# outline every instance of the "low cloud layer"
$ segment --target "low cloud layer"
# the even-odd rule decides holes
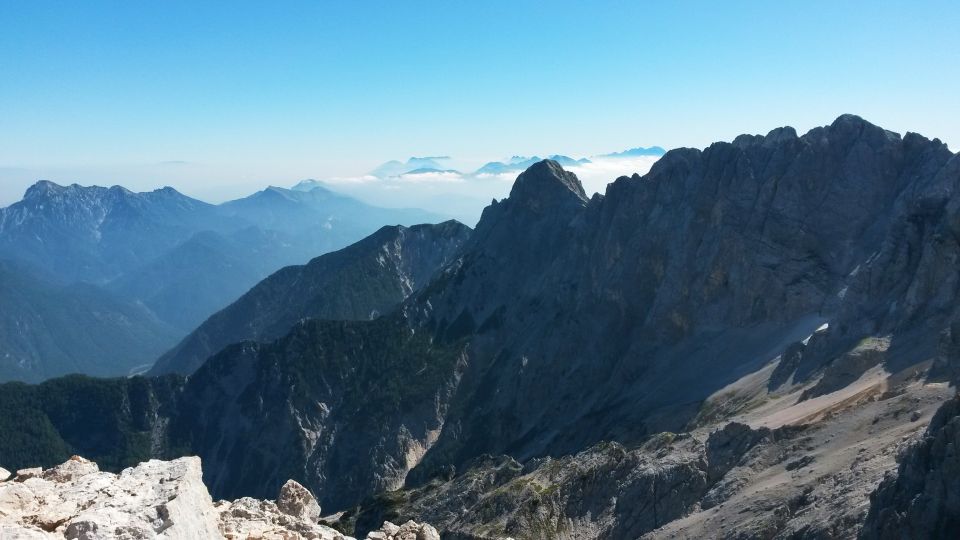
[[[472,226],[478,220],[483,209],[494,199],[502,199],[508,195],[515,179],[523,171],[515,171],[493,174],[484,173],[476,174],[450,170],[438,171],[415,171],[394,176],[380,177],[371,174],[353,177],[340,177],[325,179],[321,183],[336,191],[359,198],[377,206],[404,207],[416,207],[453,217]],[[578,176],[588,194],[604,193],[607,185],[621,176],[646,173],[659,157],[655,156],[640,156],[625,158],[592,157],[589,162],[564,167]]]

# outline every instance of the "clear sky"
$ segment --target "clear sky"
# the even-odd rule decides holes
[[[790,124],[802,132],[850,111],[894,131],[917,131],[960,147],[960,5],[956,0],[895,2],[862,1],[598,2],[233,1],[95,2],[29,0],[0,2],[0,205],[18,199],[28,184],[41,177],[64,183],[122,184],[142,189],[169,184],[212,201],[268,184],[290,185],[299,179],[362,174],[385,160],[417,155],[449,155],[472,163],[517,154],[562,153],[581,156],[639,146],[696,146]]]

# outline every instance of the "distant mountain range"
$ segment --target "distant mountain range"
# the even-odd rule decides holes
[[[634,148],[622,151],[623,152],[615,152],[598,156],[604,158],[627,158],[647,156],[659,157],[665,154],[666,150],[658,146],[646,147],[648,148],[640,147]]]
[[[537,156],[529,157],[515,156],[506,162],[490,162],[484,165],[475,171],[474,175],[492,174],[492,175],[512,173],[519,173],[543,159]],[[561,155],[552,155],[547,158],[567,167],[583,164],[590,163],[590,160],[585,158],[576,159]]]
[[[302,191],[271,187],[245,198],[215,206],[186,196],[169,187],[146,193],[135,193],[121,187],[62,186],[42,180],[28,189],[21,201],[0,210],[0,258],[43,270],[45,279],[23,289],[25,305],[33,305],[33,316],[40,322],[57,317],[49,308],[50,302],[31,301],[26,295],[55,288],[60,295],[83,291],[92,298],[112,298],[110,314],[122,309],[127,322],[98,327],[97,339],[118,344],[106,354],[93,354],[86,335],[61,331],[55,340],[42,324],[19,325],[0,341],[0,379],[13,378],[32,380],[72,372],[118,376],[153,359],[214,312],[231,302],[264,277],[284,266],[303,263],[316,256],[349,245],[385,225],[442,222],[442,216],[422,211],[377,208],[318,186]],[[7,309],[3,314],[17,318],[25,313]],[[59,352],[54,355],[41,353],[53,347]]]
[[[409,176],[427,174],[460,174],[460,172],[456,170],[452,169],[421,168],[420,168],[403,173],[401,176]]]
[[[404,162],[395,160],[388,161],[367,174],[377,178],[396,178],[408,175],[435,173],[447,173],[456,174],[466,177],[473,177],[487,175],[518,174],[544,158],[537,156],[514,156],[504,161],[491,161],[472,172],[463,172],[444,166],[442,162],[449,161],[450,157],[412,157]],[[640,147],[630,149],[620,152],[598,155],[597,159],[621,159],[641,157],[660,157],[666,152],[662,147],[653,146],[648,148]],[[547,157],[565,167],[572,167],[592,163],[588,158],[574,158],[563,155],[555,154]],[[307,186],[323,184],[316,181],[304,181],[293,189],[301,189]]]
[[[437,157],[410,157],[404,162],[393,160],[384,163],[368,173],[373,176],[380,178],[393,177],[399,176],[419,169],[440,170],[446,168],[440,163],[449,159],[446,155]]]
[[[544,159],[537,156],[528,157],[524,156],[514,156],[505,162],[497,161],[489,162],[471,173],[464,173],[444,166],[439,162],[449,160],[449,157],[422,158],[412,157],[405,162],[393,160],[385,163],[368,173],[372,176],[379,178],[401,177],[408,175],[435,173],[452,173],[467,176],[492,175],[515,173],[519,173],[535,163]],[[590,160],[585,158],[577,159],[562,155],[552,155],[547,158],[569,167],[582,164],[590,163]],[[298,186],[306,186],[314,184],[301,182]]]

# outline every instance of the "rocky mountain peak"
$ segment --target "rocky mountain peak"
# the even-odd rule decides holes
[[[48,180],[39,180],[34,184],[27,188],[23,198],[26,200],[33,200],[48,197],[53,194],[60,193],[66,190],[67,188]]]
[[[587,197],[579,180],[575,174],[564,170],[560,164],[554,160],[546,159],[531,165],[527,170],[520,174],[514,184],[510,194],[510,200],[536,210],[559,205],[575,204],[582,205],[586,203]]]
[[[856,115],[850,114],[843,114],[836,119],[828,126],[811,130],[804,136],[812,142],[824,137],[834,144],[861,140],[873,147],[878,147],[899,141],[901,138],[899,134],[882,128]]]

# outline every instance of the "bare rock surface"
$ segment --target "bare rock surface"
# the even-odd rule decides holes
[[[385,521],[379,530],[368,533],[367,540],[440,540],[440,536],[437,530],[429,524],[419,524],[411,519],[401,525],[397,525],[389,521]]]
[[[875,366],[845,388],[802,400],[819,381],[767,391],[776,364],[765,367],[717,393],[703,408],[721,417],[684,433],[660,433],[633,447],[607,441],[567,457],[535,459],[522,463],[507,456],[486,456],[445,478],[436,478],[423,485],[380,495],[342,518],[345,523],[355,519],[354,530],[365,531],[383,521],[424,520],[452,538],[489,539],[580,538],[852,538],[861,533],[873,491],[896,467],[896,460],[918,439],[939,405],[955,391],[944,382],[932,380],[917,366],[892,374]],[[948,492],[954,476],[936,473],[949,458],[938,457],[913,466],[913,491]],[[895,488],[909,493],[887,496],[885,506],[908,506],[914,498],[902,485]],[[951,530],[944,518],[927,518],[926,532]],[[903,510],[887,511],[895,519],[909,532]],[[947,501],[935,510],[948,517],[954,511]],[[931,505],[915,503],[914,513]]]
[[[955,538],[960,525],[960,458],[956,449],[960,446],[960,398],[955,397],[940,408],[922,438],[904,452],[896,474],[889,473],[871,497],[871,506],[861,537],[865,539]]]
[[[315,498],[307,489],[297,482],[293,480],[288,480],[281,489],[277,502],[278,508],[284,513],[292,516],[310,521],[317,521],[320,517],[321,513],[321,509]]]
[[[64,538],[73,540],[126,539],[209,539],[248,540],[353,540],[320,523],[320,507],[310,491],[292,479],[283,486],[276,502],[248,498],[214,503],[202,481],[200,458],[186,457],[171,461],[150,460],[116,474],[100,471],[96,463],[74,456],[61,465],[44,470],[38,468],[21,470],[13,480],[0,482],[0,537],[6,540]],[[379,531],[374,531],[369,538],[388,540],[440,540],[437,532],[432,526],[411,521],[398,526],[386,522]],[[0,476],[10,476],[4,470]]]
[[[38,473],[34,470],[20,471],[15,481],[0,483],[0,524],[8,529],[19,527],[27,531],[18,533],[27,539],[32,536],[89,540],[104,538],[174,538],[205,537],[214,538],[218,536],[218,517],[213,509],[211,497],[203,484],[199,458],[189,457],[167,462],[153,460],[125,470],[118,475],[99,471],[96,464],[76,456],[61,465]]]

